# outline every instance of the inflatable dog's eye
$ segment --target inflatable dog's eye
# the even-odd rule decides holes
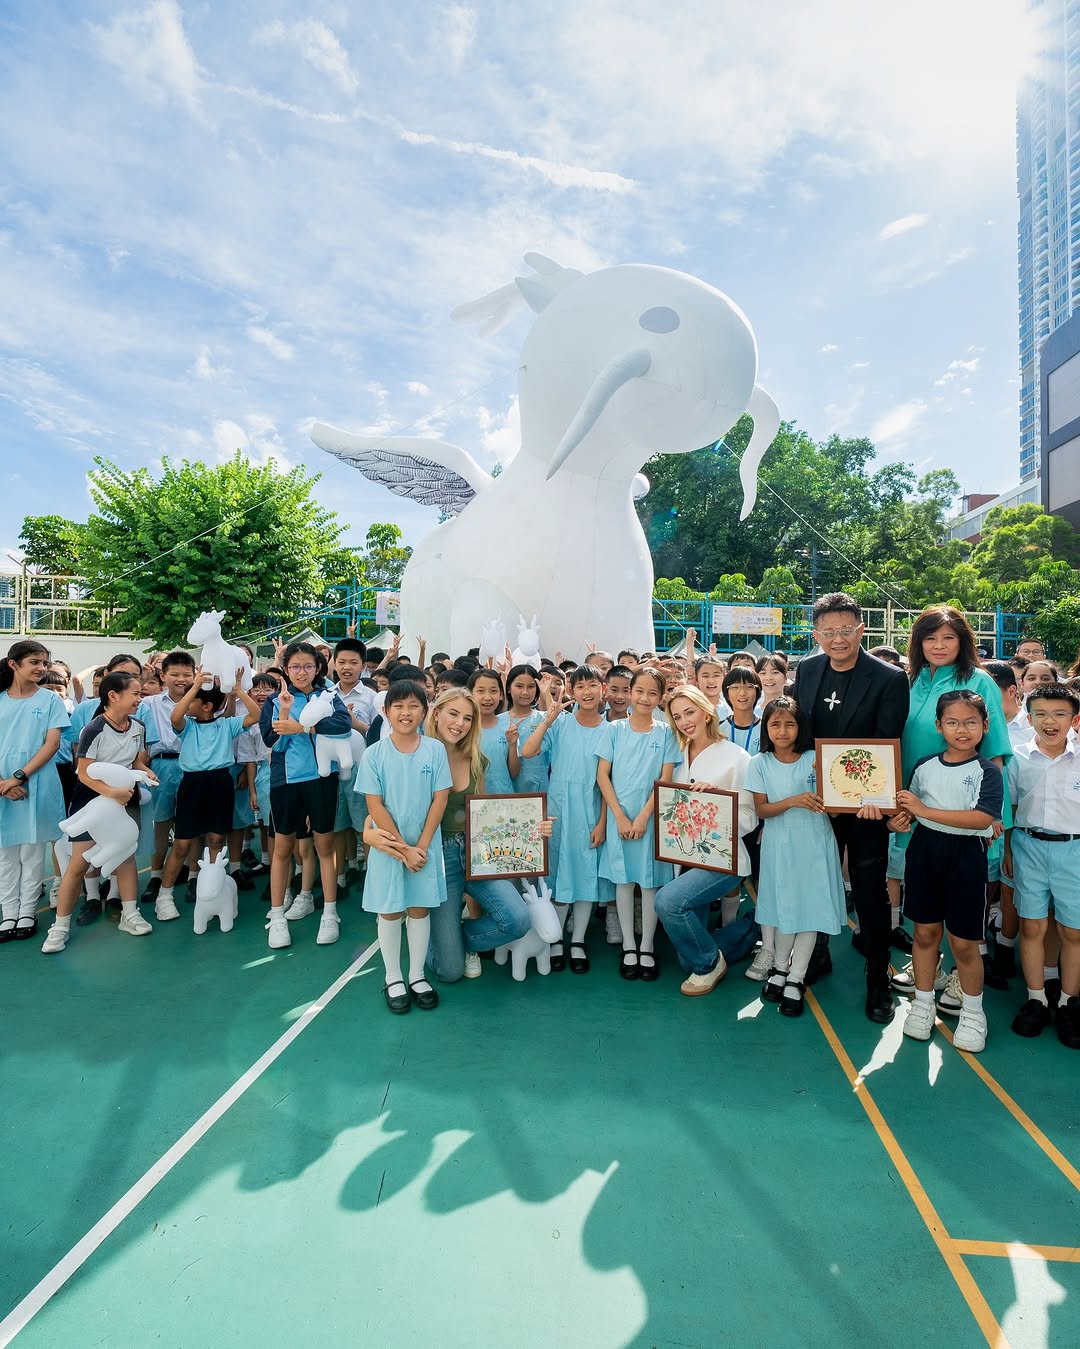
[[[639,325],[646,331],[659,334],[666,334],[674,331],[680,326],[680,319],[678,314],[670,308],[661,306],[652,308],[644,312],[639,319]]]

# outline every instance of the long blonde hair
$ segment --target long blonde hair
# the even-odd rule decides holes
[[[465,737],[455,745],[446,747],[466,756],[469,762],[470,778],[479,793],[483,791],[485,772],[489,762],[481,751],[481,713],[475,697],[472,692],[464,688],[454,687],[446,689],[436,697],[430,707],[425,724],[425,735],[438,739],[446,745],[438,733],[436,722],[438,712],[452,701],[463,700],[469,705],[473,714],[473,722]]]
[[[673,691],[665,712],[668,722],[678,741],[680,749],[685,751],[689,743],[687,738],[676,726],[672,718],[671,706],[677,698],[684,698],[691,702],[706,714],[706,734],[709,741],[718,742],[724,738],[716,708],[704,693],[697,686],[679,685]]]

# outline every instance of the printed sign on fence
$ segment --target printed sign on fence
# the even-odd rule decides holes
[[[717,633],[733,634],[782,635],[783,609],[763,606],[714,605],[712,615],[712,632]]]
[[[380,591],[376,594],[375,617],[376,624],[381,627],[397,627],[400,622],[400,593],[392,591]]]

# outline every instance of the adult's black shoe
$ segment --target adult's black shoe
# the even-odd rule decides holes
[[[1028,999],[1019,1010],[1011,1023],[1013,1032],[1025,1038],[1036,1038],[1050,1024],[1053,1018],[1048,1005],[1037,999]]]
[[[90,925],[101,917],[103,910],[101,899],[92,899],[86,898],[83,902],[78,911],[75,918],[76,925],[83,926]]]
[[[1066,1004],[1057,1009],[1055,1020],[1057,1035],[1062,1044],[1073,1049],[1080,1049],[1080,997],[1074,996],[1069,998]]]
[[[888,980],[883,983],[876,980],[868,980],[865,1007],[865,1013],[868,1019],[877,1024],[889,1025],[895,1017],[896,1006]]]
[[[891,929],[890,944],[892,948],[910,956],[914,950],[911,936],[901,924]]]
[[[161,888],[162,880],[159,875],[150,879],[141,897],[141,902],[152,902],[156,900],[158,892]]]
[[[245,891],[250,891],[255,888],[254,882],[245,871],[240,870],[230,873],[237,886],[238,890]]]
[[[809,962],[806,974],[803,981],[806,986],[811,986],[819,979],[832,973],[832,962],[828,936],[824,934],[818,934],[817,940]]]
[[[851,942],[852,947],[857,953],[865,958],[868,952],[865,936],[861,931],[852,933]]]
[[[1008,988],[1008,977],[995,966],[994,957],[988,954],[982,957],[984,969],[984,984],[988,987],[1000,991]]]

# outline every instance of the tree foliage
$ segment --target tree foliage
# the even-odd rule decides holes
[[[57,515],[25,516],[19,538],[27,566],[39,573],[56,576],[75,576],[81,574],[83,549],[85,545],[86,526]]]

